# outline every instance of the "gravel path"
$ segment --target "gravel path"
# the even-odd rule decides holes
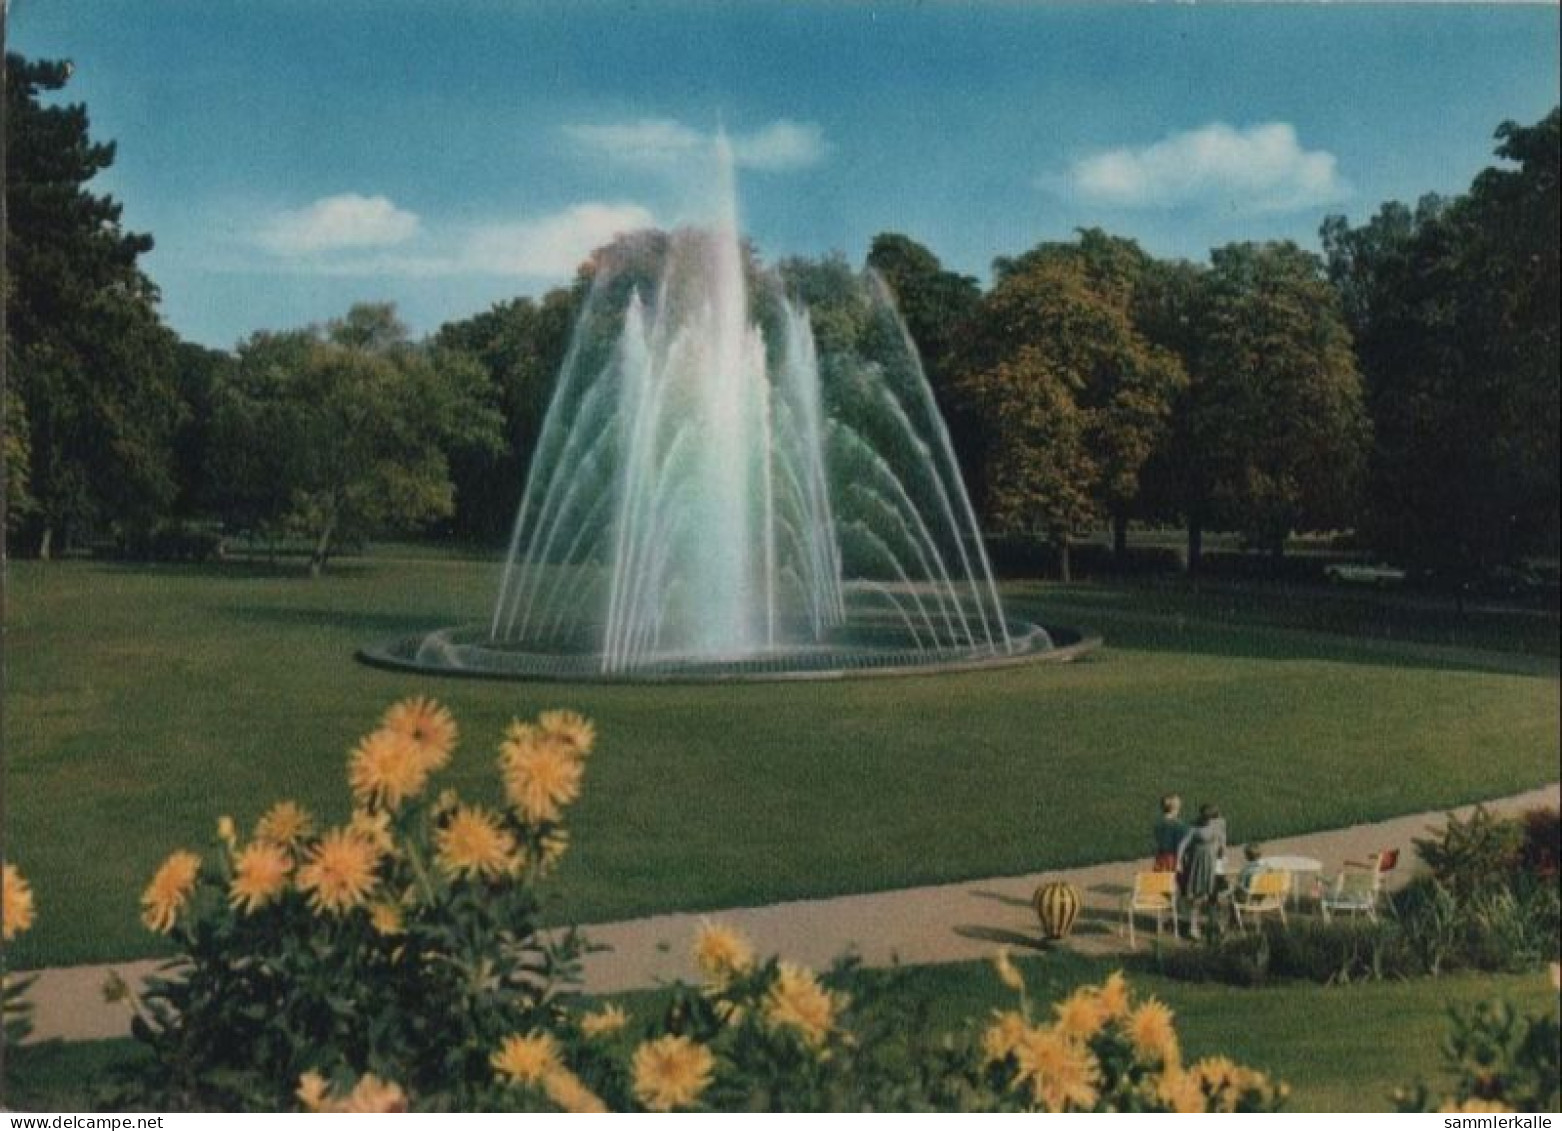
[[[1032,874],[705,913],[677,913],[589,926],[585,931],[592,942],[608,948],[588,956],[585,966],[586,989],[593,993],[614,993],[694,977],[689,945],[700,923],[707,919],[735,927],[752,939],[761,953],[776,953],[820,968],[847,951],[857,952],[868,965],[927,964],[987,958],[1002,944],[1019,949],[1038,946],[1038,929],[1029,899],[1038,885],[1058,878],[1075,884],[1084,894],[1084,907],[1068,946],[1085,954],[1108,955],[1126,952],[1128,941],[1121,933],[1120,899],[1147,860],[1139,859]],[[127,1036],[130,1018],[127,1006],[104,1003],[101,986],[113,970],[135,985],[158,967],[155,960],[41,970],[29,996],[35,1005],[33,1040],[86,1040]],[[1444,813],[1430,812],[1267,842],[1266,853],[1316,857],[1329,875],[1343,862],[1392,846],[1402,850],[1401,866],[1389,879],[1403,883],[1414,861],[1411,840],[1443,825]],[[1518,795],[1485,803],[1501,814],[1560,804],[1562,787],[1555,783]],[[1141,948],[1154,926],[1141,922]]]

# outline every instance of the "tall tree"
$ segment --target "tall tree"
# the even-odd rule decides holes
[[[986,463],[986,516],[991,528],[999,533],[1044,534],[1058,550],[1061,579],[1071,580],[1069,539],[1096,521],[1100,512],[1089,488],[1100,473],[1087,447],[1088,417],[1077,402],[1077,377],[1055,355],[1028,345],[992,367],[968,376],[962,390],[984,422],[990,443]]]
[[[1279,554],[1289,533],[1346,526],[1355,519],[1370,430],[1364,408],[1361,379],[1337,293],[1324,276],[1321,260],[1289,243],[1243,244],[1215,250],[1207,278],[1190,407],[1190,453],[1196,464],[1190,480],[1206,488],[1206,496],[1190,500],[1190,531],[1211,519],[1243,533],[1249,542]]]
[[[488,373],[503,420],[501,447],[492,452],[471,448],[451,455],[451,477],[456,491],[452,528],[462,536],[489,539],[501,537],[514,521],[533,453],[569,343],[580,300],[580,288],[549,291],[539,302],[525,296],[501,303],[480,314],[443,325],[434,339],[437,346],[472,357]]]
[[[1165,433],[1175,395],[1187,378],[1178,356],[1148,339],[1138,323],[1138,290],[1152,263],[1136,245],[1091,229],[1074,244],[1045,244],[1017,258],[997,261],[998,282],[983,303],[964,351],[974,374],[1031,378],[1052,373],[1072,399],[1088,461],[1064,460],[1075,471],[1088,466],[1092,478],[1078,486],[1092,501],[1091,509],[1063,508],[1088,524],[1103,516],[1111,518],[1119,555],[1126,552],[1126,525],[1141,492],[1141,471]],[[995,448],[996,432],[988,431],[989,460],[1015,463]],[[1004,366],[1025,350],[1039,355],[1022,367]],[[982,416],[990,427],[999,423],[988,410]],[[1063,533],[1063,550],[1068,537],[1082,528]]]
[[[175,494],[168,442],[182,411],[172,378],[174,337],[158,320],[156,288],[138,267],[138,258],[152,247],[150,238],[121,228],[121,206],[109,196],[88,192],[87,184],[114,161],[114,145],[92,140],[84,106],[47,104],[42,96],[64,88],[72,71],[68,63],[29,61],[14,55],[7,58],[6,84],[9,169],[7,208],[11,289],[8,300],[10,361],[27,422],[32,508],[25,522],[42,557],[50,556],[58,541],[103,524],[144,525],[163,513]]]
[[[869,268],[877,273],[890,289],[908,329],[921,354],[927,374],[942,408],[950,393],[954,355],[962,328],[975,313],[982,295],[976,279],[946,270],[933,251],[899,233],[881,233],[873,238],[866,261]]]
[[[1333,216],[1322,228],[1331,276],[1339,286],[1362,356],[1375,435],[1370,468],[1368,535],[1383,552],[1435,570],[1457,584],[1526,553],[1555,552],[1558,540],[1559,234],[1559,115],[1556,109],[1531,128],[1505,123],[1498,131],[1497,155],[1507,163],[1480,173],[1466,195],[1450,200],[1427,197],[1414,210],[1391,202],[1358,229]]]
[[[224,487],[223,510],[230,523],[269,526],[284,524],[310,537],[312,575],[321,573],[341,537],[408,528],[451,514],[454,503],[448,463],[451,452],[490,451],[498,447],[500,420],[485,373],[466,356],[410,343],[389,305],[359,305],[330,326],[280,334],[260,333],[240,346],[236,366],[219,381],[209,475]]]

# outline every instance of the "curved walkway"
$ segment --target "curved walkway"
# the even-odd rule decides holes
[[[703,913],[676,913],[585,927],[590,942],[604,948],[586,956],[585,987],[591,993],[613,993],[695,978],[689,945],[702,920],[716,920],[746,933],[762,954],[776,953],[820,968],[850,950],[872,966],[966,961],[990,957],[998,946],[1037,947],[1038,933],[1029,898],[1039,884],[1060,878],[1076,885],[1085,896],[1080,921],[1067,945],[1083,953],[1107,956],[1126,951],[1128,941],[1118,933],[1120,898],[1146,860],[1140,859],[1016,876]],[[127,1006],[105,1004],[101,988],[112,971],[136,985],[158,967],[156,960],[41,970],[28,996],[35,1004],[33,1040],[86,1040],[128,1036],[130,1016]],[[1383,848],[1398,847],[1405,862],[1391,877],[1402,883],[1411,871],[1412,840],[1442,826],[1445,816],[1440,810],[1267,842],[1267,853],[1314,856],[1330,874],[1346,859],[1359,859]],[[1485,803],[1493,812],[1509,814],[1562,802],[1562,786],[1555,784]],[[1455,810],[1463,817],[1474,807]]]

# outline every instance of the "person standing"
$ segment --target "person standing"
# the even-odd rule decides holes
[[[1217,808],[1209,803],[1200,807],[1198,817],[1179,845],[1177,862],[1184,894],[1190,905],[1189,938],[1201,938],[1201,916],[1206,918],[1218,894],[1226,844],[1226,825]]]
[[[1160,803],[1161,812],[1153,827],[1154,859],[1153,870],[1157,872],[1177,871],[1178,852],[1189,826],[1180,818],[1182,800],[1177,794],[1169,794],[1162,797]]]

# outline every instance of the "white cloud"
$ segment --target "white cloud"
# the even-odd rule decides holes
[[[671,119],[644,119],[628,123],[564,126],[564,132],[582,148],[624,163],[649,166],[670,164],[696,152],[709,142],[709,138],[690,127]]]
[[[821,127],[812,123],[800,123],[782,119],[754,132],[737,135],[732,141],[736,163],[742,167],[767,171],[781,171],[811,166],[822,160],[827,148]]]
[[[620,163],[654,169],[678,168],[682,162],[710,151],[718,135],[706,133],[673,119],[651,118],[625,123],[564,126],[564,132],[582,149]],[[757,130],[729,135],[736,165],[760,171],[785,171],[814,165],[823,159],[828,147],[820,125],[779,119]]]
[[[1166,208],[1201,204],[1254,213],[1294,211],[1339,201],[1350,192],[1338,173],[1336,158],[1325,150],[1303,150],[1292,125],[1276,121],[1241,129],[1217,122],[1191,131],[1176,133],[1141,149],[1116,148],[1074,161],[1065,180],[1075,194],[1095,203],[1131,209]]]
[[[348,193],[320,199],[302,209],[283,212],[273,217],[259,232],[257,239],[262,246],[279,255],[307,255],[326,251],[394,246],[414,237],[419,228],[419,219],[414,213],[399,208],[383,195],[369,197]]]
[[[560,212],[533,220],[484,226],[472,232],[463,243],[452,266],[455,271],[535,277],[565,277],[573,274],[590,253],[622,234],[656,225],[651,211],[637,204],[578,203]]]

